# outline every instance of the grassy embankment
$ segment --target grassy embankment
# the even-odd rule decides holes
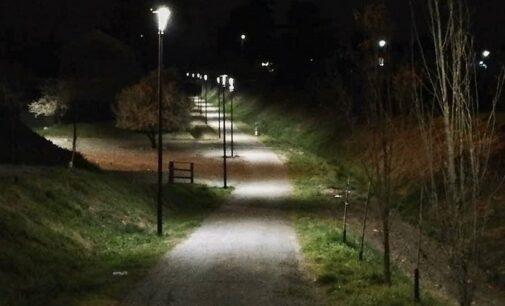
[[[358,239],[354,233],[348,234],[348,243],[342,243],[342,226],[340,216],[342,208],[341,202],[321,191],[325,189],[342,190],[349,175],[353,175],[354,197],[355,202],[364,203],[364,181],[359,179],[363,174],[357,166],[345,156],[354,153],[342,149],[337,139],[345,137],[336,125],[324,120],[308,120],[304,112],[297,113],[295,108],[287,108],[274,104],[266,105],[247,97],[236,97],[236,117],[248,124],[240,127],[252,131],[252,126],[257,125],[261,134],[266,135],[261,139],[287,155],[291,177],[295,184],[295,204],[293,204],[293,221],[300,238],[304,255],[308,260],[309,269],[315,275],[318,285],[325,291],[328,302],[333,305],[409,305],[414,304],[412,300],[412,281],[397,268],[393,268],[393,286],[387,287],[382,277],[382,254],[367,243],[365,247],[365,260],[361,262],[357,259],[358,247]],[[432,298],[428,293],[423,293],[422,305],[443,305],[447,303],[442,300]]]
[[[221,189],[209,189],[202,186],[178,185],[165,186],[165,232],[163,237],[158,237],[155,232],[155,186],[145,186],[133,184],[123,175],[75,170],[53,167],[34,168],[16,168],[14,173],[3,171],[0,175],[0,268],[0,305],[112,305],[119,301],[126,291],[150,269],[159,258],[198,225],[209,212],[223,201],[226,195]],[[127,271],[127,275],[119,276],[112,273]]]

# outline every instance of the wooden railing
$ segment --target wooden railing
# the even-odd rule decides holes
[[[174,183],[176,179],[183,180],[189,180],[192,185],[194,182],[194,163],[190,162],[184,162],[170,161],[169,164],[169,183]]]

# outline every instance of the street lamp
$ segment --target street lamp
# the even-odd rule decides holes
[[[217,82],[218,86],[217,87],[218,105],[218,137],[221,138],[221,85],[221,77],[217,77]]]
[[[225,102],[226,94],[227,80],[228,76],[225,74],[221,76],[221,84],[223,88],[223,99],[222,97],[223,113],[223,186],[226,190],[227,186],[227,157],[226,136],[226,111]]]
[[[481,54],[481,60],[479,62],[479,66],[484,69],[487,69],[488,67],[487,63],[486,62],[487,58],[490,56],[491,52],[488,50],[483,50]]]
[[[387,41],[383,39],[381,40],[379,40],[378,44],[379,50],[378,63],[380,67],[386,66],[385,65],[385,48],[387,45]]]
[[[205,124],[208,124],[208,82],[207,84],[208,79],[208,75],[206,73],[203,77],[204,81],[204,85],[205,99]]]
[[[158,62],[158,183],[157,216],[157,232],[160,237],[163,233],[162,204],[162,190],[163,158],[162,121],[162,87],[163,49],[163,35],[171,16],[171,12],[166,6],[162,6],[152,13],[157,14],[159,43]]]
[[[231,155],[232,159],[235,155],[234,154],[234,112],[233,97],[233,93],[235,89],[234,84],[235,86],[235,82],[234,78],[229,78],[229,82],[230,100],[231,122]]]

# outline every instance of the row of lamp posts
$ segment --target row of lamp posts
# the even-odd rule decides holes
[[[158,153],[158,167],[157,172],[158,176],[157,189],[157,232],[160,237],[163,233],[163,192],[162,187],[163,165],[163,142],[162,131],[163,133],[162,119],[163,107],[162,102],[163,90],[162,86],[163,54],[163,37],[170,18],[172,14],[169,8],[165,6],[161,6],[155,11],[151,10],[157,16],[158,36]],[[232,94],[235,90],[235,80],[224,74],[217,78],[218,88],[218,131],[219,137],[223,139],[223,187],[227,189],[227,162],[226,119],[226,88]],[[208,123],[208,75],[191,74],[193,78],[197,77],[200,81],[205,97],[205,123]],[[234,146],[234,116],[233,95],[230,95],[231,129],[230,127],[231,145],[231,157],[235,157]],[[244,48],[244,44],[247,38],[245,34],[241,34],[240,38],[241,44],[241,56],[243,56]],[[200,97],[200,113],[202,114],[202,107],[201,103],[203,99]],[[221,117],[221,104],[222,106],[222,120]],[[221,132],[221,121],[223,127]],[[191,75],[187,72],[188,77]]]
[[[230,100],[230,125],[231,147],[230,145],[231,153],[228,157],[228,149],[226,125],[226,93],[227,89],[231,94],[235,91],[235,79],[225,74],[216,77],[217,85],[218,109],[218,134],[219,138],[222,138],[223,150],[223,187],[228,188],[228,176],[227,159],[230,157],[236,157],[234,145],[234,110],[233,95],[229,96]],[[188,72],[185,76],[198,79],[201,83],[201,92],[205,94],[205,99],[199,99],[200,104],[199,107],[201,107],[201,102],[204,101],[205,109],[205,122],[208,123],[208,76]]]

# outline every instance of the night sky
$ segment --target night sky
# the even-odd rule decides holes
[[[0,1],[0,57],[4,60],[13,58],[42,73],[52,70],[48,67],[56,64],[54,59],[59,47],[73,38],[94,28],[100,28],[131,45],[150,46],[155,33],[154,19],[148,9],[156,6],[159,1],[141,0],[87,0],[83,1],[53,0],[33,0],[29,1],[4,0]],[[191,58],[200,57],[203,52],[212,53],[216,47],[219,30],[227,21],[231,10],[248,0],[181,0],[162,2],[174,8],[174,18],[167,33],[168,45],[171,61],[186,65],[192,62]],[[505,34],[498,31],[503,25],[505,13],[505,0],[470,0],[470,5],[476,16],[473,20],[478,44],[491,48],[500,47],[505,44]],[[366,0],[311,0],[321,7],[322,16],[330,19],[339,30],[339,35],[345,40],[353,34],[353,18],[352,11]],[[386,0],[392,17],[395,21],[397,38],[402,39],[406,37],[409,31],[410,16],[407,0]],[[275,22],[280,25],[284,24],[286,13],[290,0],[275,0],[274,5]]]

